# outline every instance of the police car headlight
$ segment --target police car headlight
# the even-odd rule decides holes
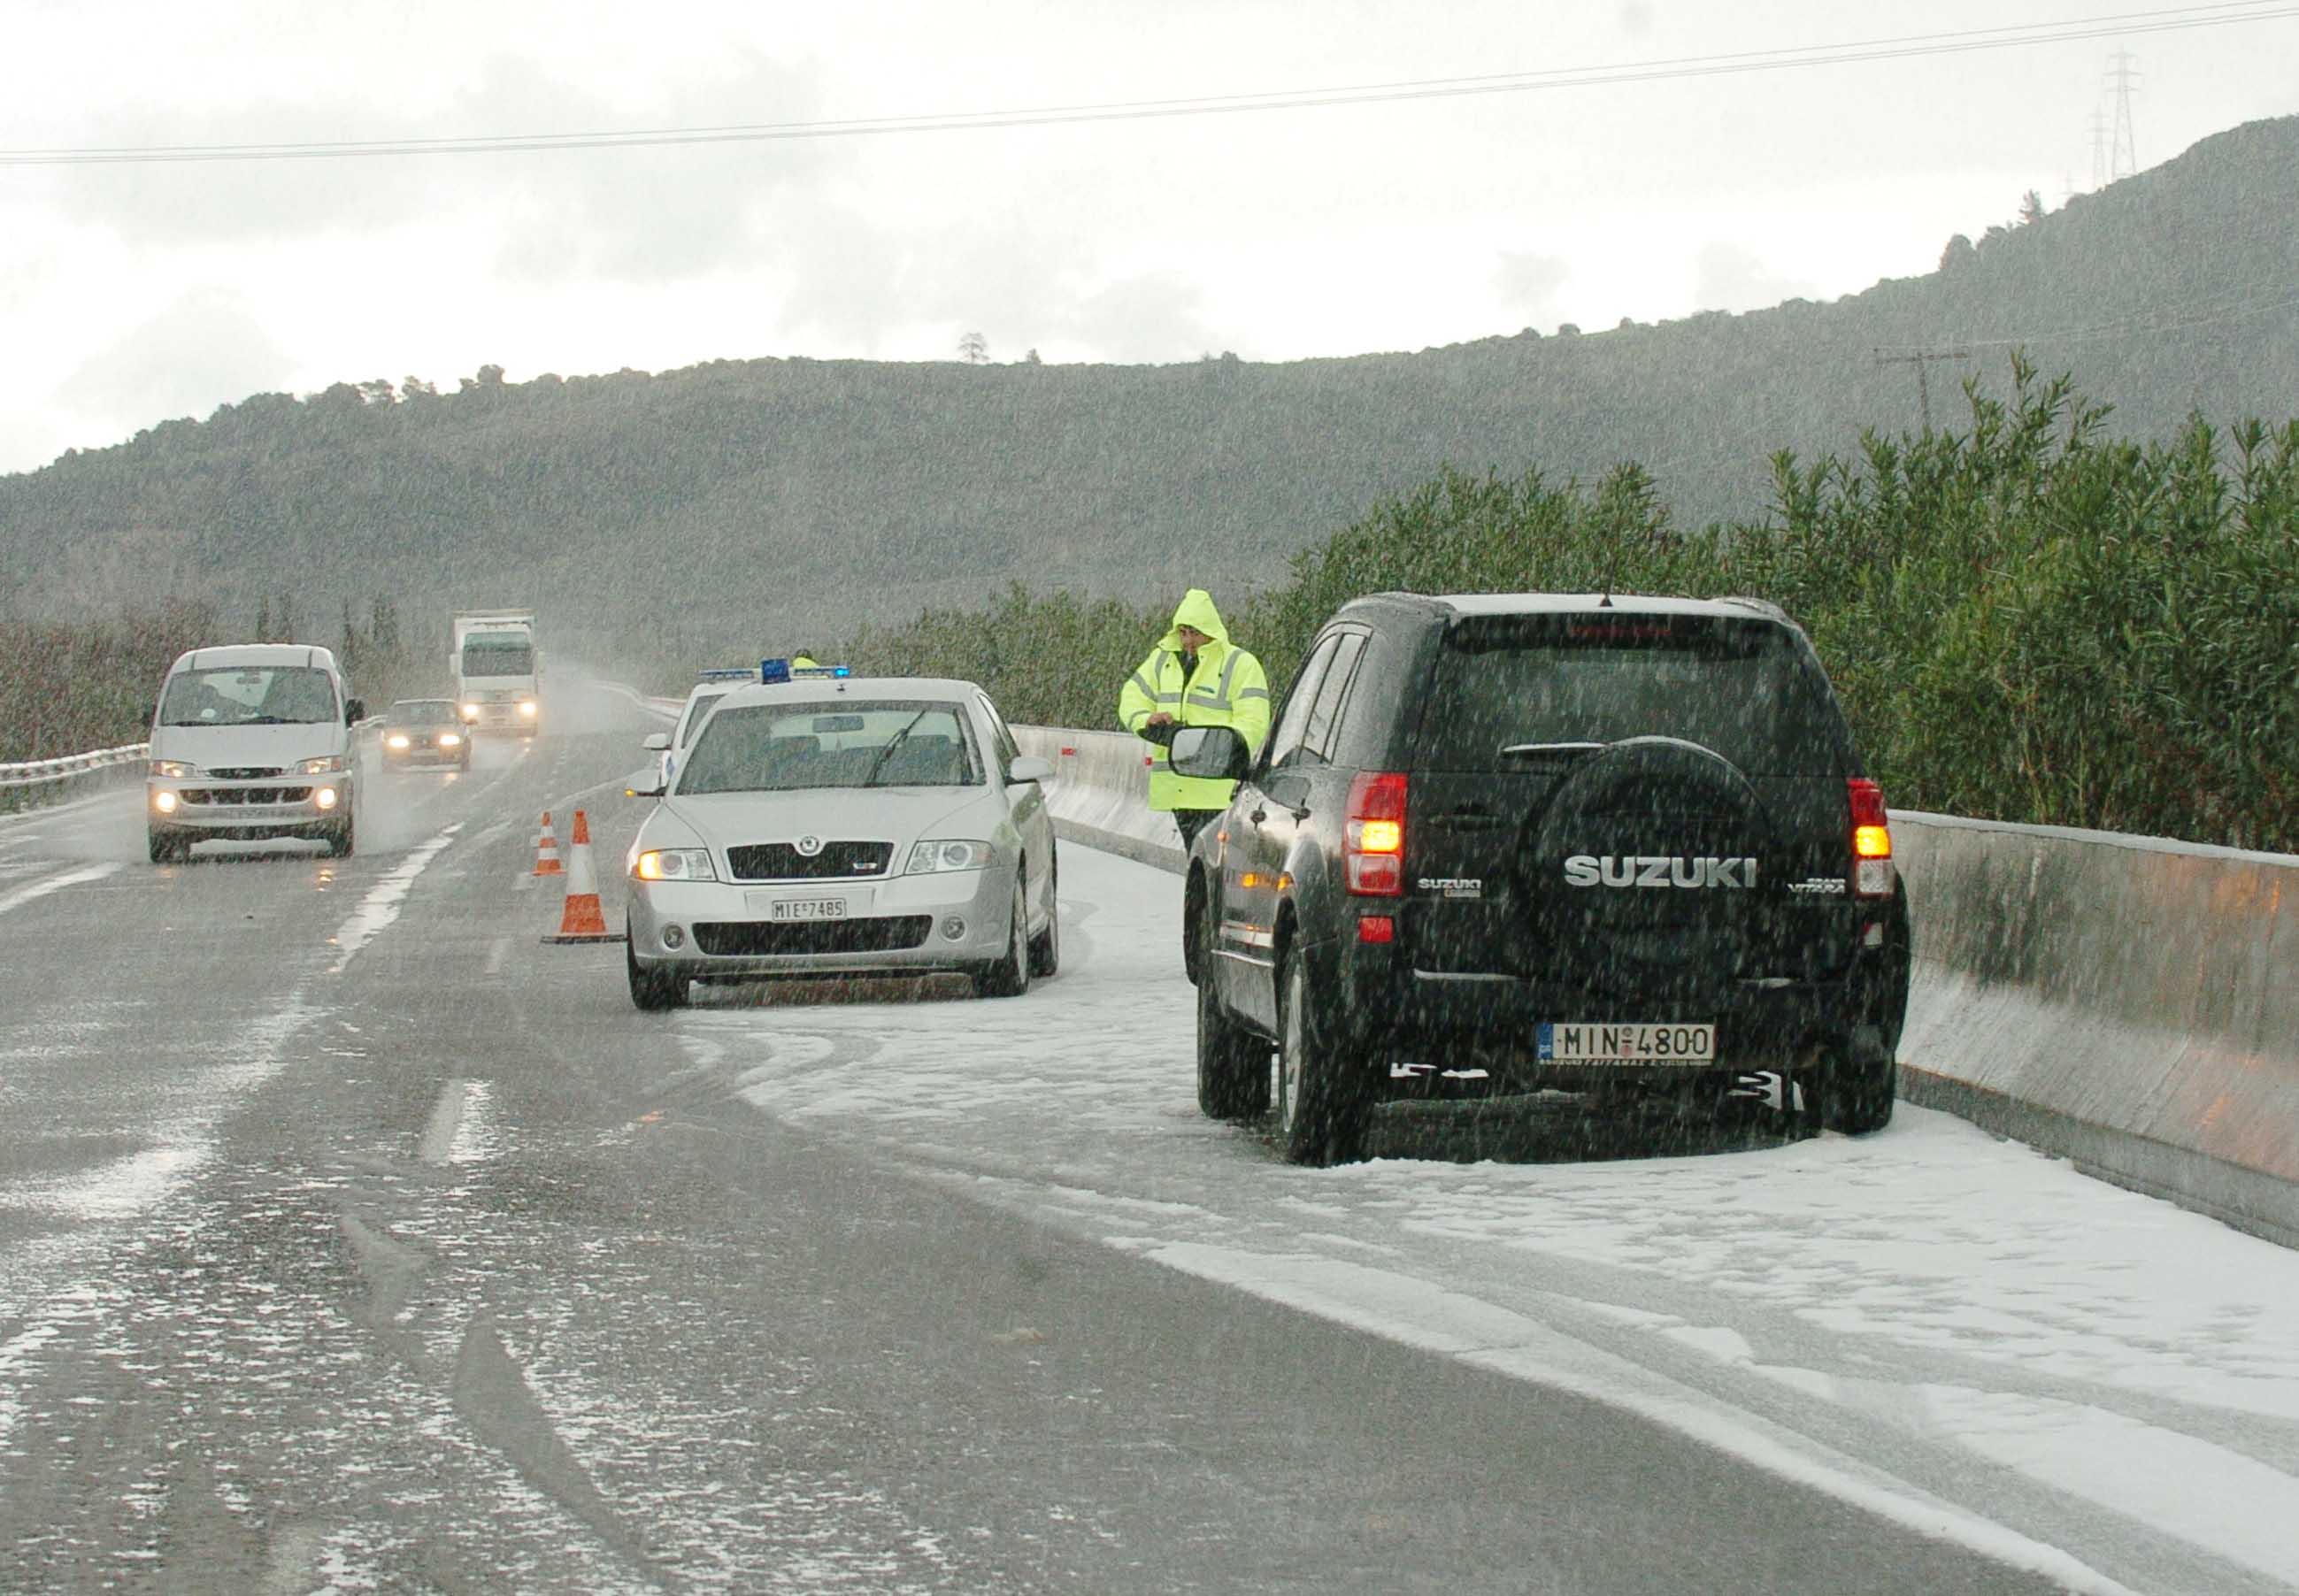
[[[708,881],[716,880],[709,851],[705,849],[666,849],[643,851],[636,859],[634,872],[637,879],[648,881]]]
[[[149,773],[152,776],[178,779],[197,777],[201,773],[200,767],[192,763],[174,760],[152,760],[149,765]]]
[[[906,867],[906,873],[923,873],[985,868],[991,862],[992,849],[988,842],[974,840],[930,840],[915,844]]]
[[[339,773],[348,769],[347,758],[342,755],[304,759],[298,766],[298,773],[312,775]]]

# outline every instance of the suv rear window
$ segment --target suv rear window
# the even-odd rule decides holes
[[[1762,619],[1695,616],[1575,614],[1467,617],[1448,630],[1421,723],[1419,765],[1423,769],[1483,772],[1528,769],[1523,757],[1504,757],[1501,748],[1527,743],[1609,742],[1643,734],[1678,737],[1713,749],[1749,775],[1830,776],[1841,774],[1840,732],[1827,688],[1789,630]]]

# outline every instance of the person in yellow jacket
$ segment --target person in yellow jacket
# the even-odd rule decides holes
[[[1257,756],[1266,738],[1273,719],[1271,697],[1262,666],[1254,655],[1232,642],[1208,591],[1192,588],[1183,596],[1167,632],[1121,690],[1117,717],[1125,729],[1151,744],[1149,803],[1153,810],[1172,811],[1185,850],[1206,823],[1228,804],[1234,782],[1180,775],[1169,768],[1168,748],[1174,732],[1185,725],[1226,725],[1233,727]]]

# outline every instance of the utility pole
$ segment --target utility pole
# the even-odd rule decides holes
[[[1922,431],[1928,435],[1932,431],[1927,372],[1928,364],[1932,361],[1970,359],[1972,351],[1961,346],[1936,351],[1914,350],[1889,354],[1880,348],[1872,351],[1879,366],[1896,364],[1913,364],[1917,377]]]
[[[2110,181],[2136,174],[2137,168],[2131,109],[2131,95],[2139,87],[2138,78],[2131,64],[2137,59],[2128,51],[2120,50],[2111,54],[2111,81],[2116,95],[2114,128],[2109,154]]]

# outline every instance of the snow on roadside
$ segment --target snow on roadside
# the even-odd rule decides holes
[[[931,987],[841,1002],[805,993],[727,998],[706,988],[679,1031],[695,1062],[733,1071],[744,1097],[776,1116],[874,1142],[971,1193],[1150,1257],[1386,1335],[1607,1400],[1894,1517],[2080,1588],[2110,1588],[2071,1550],[2180,1545],[2298,1584],[2299,1401],[2299,1255],[2155,1201],[2110,1187],[1949,1117],[1906,1106],[1886,1133],[1686,1157],[1512,1163],[1388,1158],[1324,1172],[1284,1167],[1256,1133],[1206,1122],[1193,1105],[1193,1009],[1173,934],[1179,884],[1170,875],[1075,848],[1065,850],[1065,971],[1022,1000],[942,999]],[[1437,1308],[1401,1333],[1394,1305],[1416,1293]]]

